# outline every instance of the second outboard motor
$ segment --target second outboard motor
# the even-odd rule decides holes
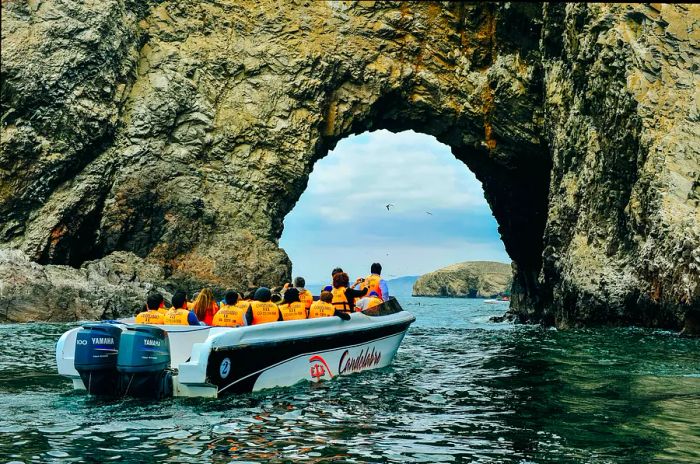
[[[120,375],[120,390],[125,395],[149,398],[160,398],[172,395],[172,373],[169,368],[170,362],[170,353],[168,333],[157,327],[143,325],[145,326],[130,326],[122,333],[117,363],[117,369]]]
[[[117,361],[122,326],[103,323],[92,323],[83,325],[76,335],[76,343],[74,359],[74,367],[78,372],[88,392],[92,394],[103,395],[116,395],[118,382]]]

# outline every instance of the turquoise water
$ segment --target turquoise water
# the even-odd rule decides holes
[[[156,403],[136,400],[100,400],[71,390],[69,382],[55,374],[54,342],[71,324],[0,325],[0,462],[204,462],[471,462],[700,463],[700,339],[680,339],[672,333],[640,329],[546,330],[535,327],[488,323],[489,316],[502,313],[505,306],[485,304],[480,300],[416,298],[401,298],[402,305],[417,316],[392,367],[336,379],[332,381],[215,400],[177,398]]]

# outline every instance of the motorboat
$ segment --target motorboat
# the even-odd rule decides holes
[[[361,312],[352,313],[349,320],[333,317],[286,321],[239,327],[225,327],[134,324],[134,318],[83,324],[64,333],[55,346],[58,373],[72,380],[74,388],[98,395],[156,397],[179,396],[216,398],[221,395],[251,392],[269,388],[290,386],[302,381],[317,382],[367,370],[385,367],[391,364],[402,340],[415,317],[402,309],[397,300],[392,298],[382,304]]]

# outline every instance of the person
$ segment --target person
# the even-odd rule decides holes
[[[218,302],[219,310],[221,310],[228,306],[236,306],[238,299],[238,293],[232,290],[227,290],[224,296],[224,299]]]
[[[332,304],[336,310],[347,312],[353,312],[355,298],[359,298],[365,296],[368,292],[367,288],[358,291],[353,288],[349,288],[349,277],[347,273],[343,272],[334,275],[333,277]],[[360,283],[361,279],[357,279],[356,284]]]
[[[279,308],[283,321],[305,319],[307,318],[307,311],[305,305],[300,301],[298,289],[294,288],[289,288],[284,293],[284,302],[279,307]]]
[[[169,309],[164,316],[164,325],[201,325],[196,315],[193,311],[187,309],[187,297],[184,291],[179,290],[174,293],[172,300],[172,308]]]
[[[232,291],[228,291],[222,304],[214,316],[212,323],[213,326],[236,327],[247,325],[251,322],[247,311],[248,307],[242,308],[237,305],[238,299],[238,294]]]
[[[333,296],[331,292],[323,291],[320,296],[319,300],[312,303],[309,312],[308,318],[330,317],[335,315],[336,311],[332,303]]]
[[[282,287],[275,287],[271,289],[272,294],[271,301],[279,306],[284,301],[283,298],[282,293],[284,288]]]
[[[162,294],[155,292],[148,295],[145,311],[141,312],[136,316],[135,323],[138,324],[157,324],[159,325],[164,323],[164,314],[160,310],[165,301]]]
[[[195,292],[193,295],[193,299],[191,300],[188,299],[187,305],[187,309],[190,310],[194,310],[194,302],[197,298],[199,294],[199,292]]]
[[[257,291],[258,287],[249,287],[245,297],[246,300],[251,301],[251,302],[255,300],[255,292]]]
[[[212,325],[214,315],[215,315],[219,308],[215,301],[212,291],[208,288],[204,288],[199,293],[195,301],[194,300],[193,310],[200,321],[204,322],[207,325]]]
[[[271,302],[271,297],[272,295],[270,289],[265,287],[260,287],[255,291],[254,300],[251,304],[249,310],[250,314],[250,318],[252,325],[273,322],[281,320],[281,314],[277,305]]]
[[[251,300],[246,298],[245,298],[243,294],[239,292],[238,295],[238,300],[236,304],[236,306],[240,308],[240,309],[247,310],[250,306]]]
[[[373,263],[370,270],[371,274],[363,279],[361,288],[368,288],[368,291],[377,293],[378,298],[384,301],[389,300],[389,290],[386,281],[381,276],[382,267],[380,263]]]
[[[344,272],[342,268],[338,267],[334,268],[331,274],[331,283],[333,280],[333,276],[340,273]],[[325,291],[332,292],[333,288],[332,284],[325,287],[324,287],[322,291]]]
[[[372,291],[366,296],[361,298],[357,301],[355,305],[356,307],[356,311],[360,311],[371,308],[377,306],[383,302],[379,297],[376,291]]]
[[[303,303],[307,311],[308,311],[313,302],[313,296],[311,292],[305,288],[305,279],[302,277],[296,277],[294,280],[294,287],[298,292],[299,296],[299,300]]]

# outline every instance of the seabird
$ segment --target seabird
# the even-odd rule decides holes
[[[390,207],[394,206],[395,205],[390,203],[386,205],[385,206],[389,212]]]
[[[426,211],[426,215],[427,214],[432,216],[433,214],[430,212]]]

